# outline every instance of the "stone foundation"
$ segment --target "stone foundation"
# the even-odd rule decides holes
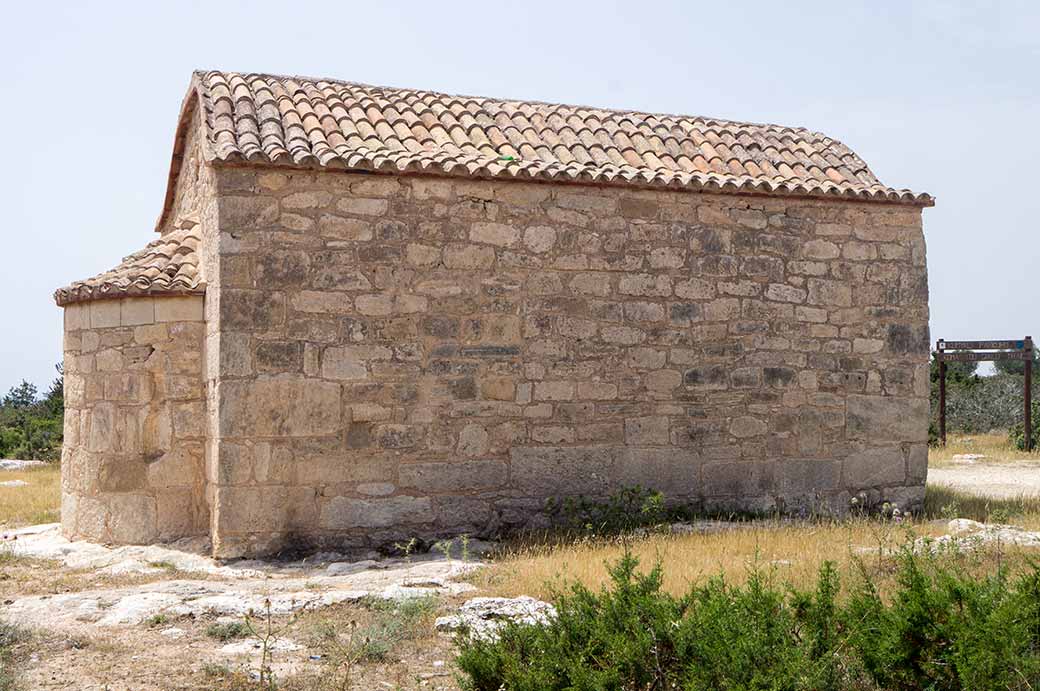
[[[202,373],[204,330],[202,297],[145,297],[91,301],[65,307],[65,424],[62,463],[62,527],[66,538],[123,544],[142,544],[208,534],[209,513],[204,498],[204,447],[207,413]]]

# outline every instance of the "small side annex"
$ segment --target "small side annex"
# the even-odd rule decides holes
[[[67,537],[135,544],[208,536],[217,557],[265,555],[287,549],[372,547],[412,536],[495,532],[542,521],[547,498],[601,496],[637,483],[707,510],[844,512],[853,497],[913,508],[923,500],[928,416],[928,290],[921,213],[932,198],[883,186],[860,158],[837,140],[804,129],[376,87],[331,80],[205,71],[194,75],[180,115],[158,239],[114,269],[55,293],[65,312],[66,429],[62,463],[62,525]]]

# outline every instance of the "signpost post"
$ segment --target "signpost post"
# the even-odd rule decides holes
[[[937,340],[935,356],[939,363],[939,428],[941,444],[946,446],[946,362],[972,362],[1006,360],[1024,361],[1024,416],[1025,446],[1027,451],[1033,449],[1031,410],[1032,367],[1034,358],[1032,337],[1028,336],[1021,340],[961,341],[948,341],[941,339]]]

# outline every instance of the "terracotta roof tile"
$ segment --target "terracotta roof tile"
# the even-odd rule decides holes
[[[206,131],[206,154],[210,161],[360,169],[393,173],[414,171],[458,176],[577,181],[718,191],[833,197],[931,206],[931,196],[883,186],[863,161],[839,141],[808,129],[728,121],[703,117],[641,113],[576,106],[451,95],[416,90],[379,87],[335,80],[211,71],[195,73],[178,130],[178,148],[188,125],[188,114],[200,104]],[[173,157],[165,218],[181,159]]]
[[[54,297],[59,306],[81,301],[151,295],[180,295],[203,294],[205,287],[200,278],[198,253],[200,244],[199,226],[195,225],[190,228],[175,230],[150,243],[142,250],[127,257],[116,267],[92,278],[76,282],[55,292]]]

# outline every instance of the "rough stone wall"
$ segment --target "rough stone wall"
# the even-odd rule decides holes
[[[920,209],[902,206],[574,186],[222,167],[216,170],[219,209],[219,307],[213,307],[211,328],[219,333],[211,447],[215,552],[223,557],[295,547],[374,544],[411,535],[481,530],[531,521],[549,496],[600,495],[637,483],[710,509],[842,511],[854,493],[911,505],[923,498],[928,404],[927,281]]]
[[[203,494],[206,409],[202,375],[204,326],[202,297],[148,297],[104,300],[68,305],[65,309],[65,419],[62,467],[62,526],[66,537],[118,543],[142,544],[208,534],[209,517]]]

